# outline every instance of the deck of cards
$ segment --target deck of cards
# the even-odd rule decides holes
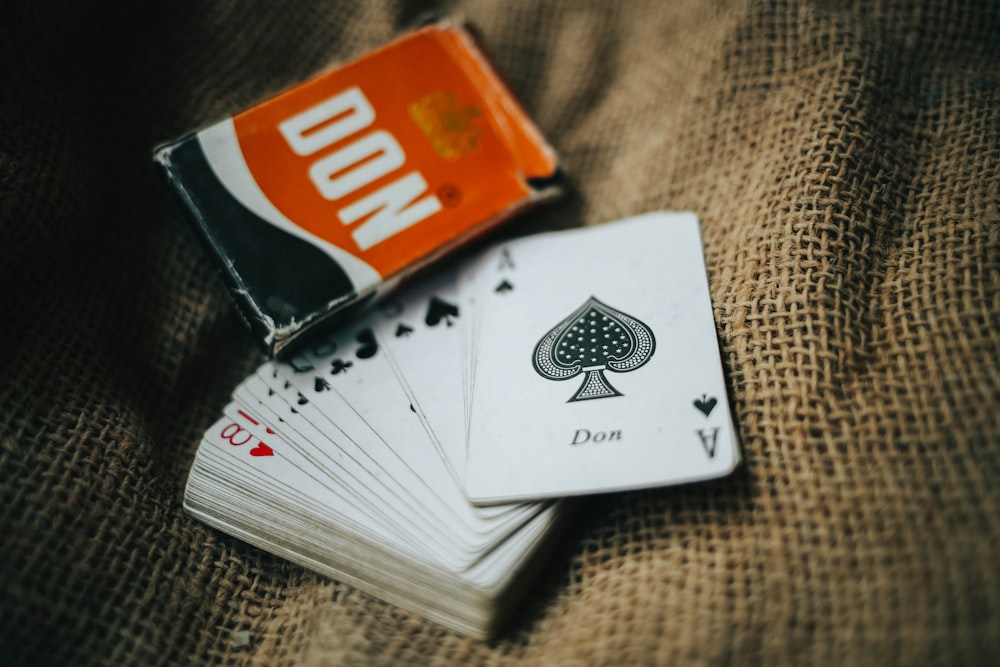
[[[692,213],[651,213],[615,223],[506,241],[457,265],[423,277],[348,326],[285,359],[264,364],[235,390],[222,418],[203,436],[184,495],[186,511],[223,531],[476,638],[493,635],[557,535],[568,497],[688,483],[726,476],[739,464],[740,452],[730,412],[707,281],[698,218]]]

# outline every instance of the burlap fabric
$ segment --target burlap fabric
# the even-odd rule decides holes
[[[178,0],[152,3],[6,3],[0,14],[0,200],[3,345],[0,415],[0,663],[21,665],[559,664],[995,664],[1000,646],[1000,187],[1000,10],[996,3],[651,2],[629,3],[496,1],[441,4],[442,13],[462,12],[478,25],[501,70],[563,158],[571,189],[565,201],[513,224],[513,232],[591,224],[654,209],[690,209],[700,213],[715,314],[746,465],[735,477],[710,484],[612,496],[590,501],[507,631],[492,645],[467,639],[209,529],[181,513],[182,486],[200,435],[260,357],[207,258],[158,181],[149,157],[153,145],[239,109],[326,65],[384,43],[426,9],[402,2],[211,3]]]

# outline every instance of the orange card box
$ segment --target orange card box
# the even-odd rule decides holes
[[[465,27],[442,22],[413,32],[355,61],[326,72],[227,119],[157,149],[154,159],[218,263],[244,318],[272,355],[310,331],[338,321],[403,278],[528,206],[559,194],[557,156],[499,79]]]

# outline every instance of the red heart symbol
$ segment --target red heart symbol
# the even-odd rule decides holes
[[[258,457],[261,456],[274,456],[274,451],[267,445],[262,442],[257,445],[257,446],[250,450],[250,455]]]

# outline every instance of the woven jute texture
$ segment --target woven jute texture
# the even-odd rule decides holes
[[[1000,644],[1000,4],[988,2],[594,2],[499,0],[426,6],[400,2],[172,2],[6,2],[0,12],[0,662],[7,665],[287,665],[996,664]],[[234,112],[330,64],[382,45],[428,10],[473,20],[510,85],[562,156],[569,183],[565,200],[512,223],[514,233],[589,225],[651,210],[684,208],[700,214],[714,313],[746,465],[733,477],[712,483],[591,499],[505,632],[493,643],[475,642],[203,526],[181,512],[183,484],[200,436],[260,357],[204,251],[160,184],[149,159],[154,145]]]

